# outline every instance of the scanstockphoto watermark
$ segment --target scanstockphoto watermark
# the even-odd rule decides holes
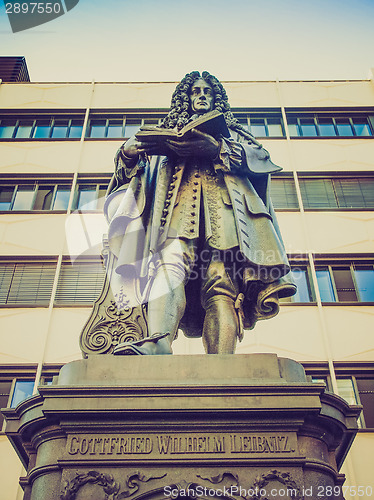
[[[362,497],[367,498],[373,496],[373,488],[370,486],[342,486],[338,485],[332,486],[321,485],[296,488],[284,485],[280,485],[277,487],[267,485],[266,488],[256,487],[248,488],[244,488],[238,485],[233,485],[229,487],[217,488],[210,488],[193,484],[184,489],[173,486],[168,486],[164,487],[164,497],[174,499],[183,497],[194,498],[206,498],[213,497],[232,498],[239,497],[249,499],[269,499],[273,498],[279,500],[280,498],[297,500],[305,498],[316,498],[327,499],[340,498],[347,495]]]
[[[164,487],[164,496],[167,498],[175,499],[183,497],[192,498],[205,498],[214,497],[231,498],[237,496],[249,499],[266,498],[273,497],[279,499],[279,498],[300,499],[300,491],[295,488],[280,487],[278,488],[261,488],[257,487],[251,488],[245,488],[235,485],[229,487],[217,488],[211,488],[200,485],[191,485],[184,489],[172,486],[168,486]]]
[[[51,21],[63,15],[75,7],[79,2],[79,0],[54,0],[50,1],[44,0],[35,1],[29,0],[25,0],[21,1],[17,0],[3,0],[5,6],[5,10],[9,20],[11,28],[14,33],[29,29]]]

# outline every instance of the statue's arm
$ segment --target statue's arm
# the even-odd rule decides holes
[[[144,169],[147,162],[147,155],[138,149],[136,145],[137,142],[135,136],[123,144],[117,152],[114,159],[115,167],[115,178],[118,185],[128,184],[134,176],[139,175]]]

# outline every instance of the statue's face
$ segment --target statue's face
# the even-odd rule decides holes
[[[192,113],[202,114],[213,110],[214,104],[214,93],[212,88],[204,79],[200,78],[194,82],[190,90],[190,105]]]

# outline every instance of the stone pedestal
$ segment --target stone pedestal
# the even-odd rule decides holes
[[[279,500],[284,498],[303,499],[344,498],[337,493],[345,478],[338,472],[357,430],[358,407],[349,407],[344,400],[325,391],[324,385],[308,382],[301,364],[270,354],[247,355],[153,356],[94,356],[65,365],[53,385],[40,387],[40,394],[5,412],[7,423],[6,432],[27,469],[27,476],[21,479],[25,500],[89,500],[154,499],[187,497]]]

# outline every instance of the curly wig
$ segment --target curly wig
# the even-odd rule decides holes
[[[190,118],[190,92],[194,82],[201,78],[205,80],[212,88],[214,93],[214,109],[223,113],[227,124],[230,129],[238,133],[251,142],[257,143],[253,135],[244,128],[232,114],[225,89],[216,77],[205,71],[200,75],[199,71],[194,71],[185,75],[185,76],[177,86],[172,96],[170,111],[162,122],[160,126],[164,128],[169,128],[171,129],[176,127],[180,130],[185,126]]]

